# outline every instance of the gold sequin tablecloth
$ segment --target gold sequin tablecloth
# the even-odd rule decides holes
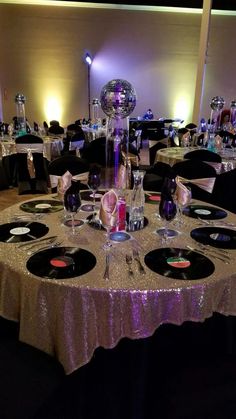
[[[156,152],[155,163],[159,162],[158,161],[169,164],[171,167],[175,164],[184,160],[185,154],[192,151],[197,150],[197,147],[170,147],[161,149]],[[225,151],[221,151],[220,154],[222,161],[221,163],[215,162],[206,162],[215,168],[217,174],[235,169],[236,167],[236,154],[234,150],[230,149],[226,149]]]
[[[163,323],[171,323],[179,325],[188,320],[200,322],[217,312],[236,315],[236,276],[234,259],[236,250],[230,250],[229,254],[233,257],[229,265],[207,255],[215,263],[215,272],[207,278],[193,281],[187,280],[175,280],[155,273],[145,266],[146,275],[139,274],[138,266],[134,261],[133,268],[135,273],[133,277],[129,276],[125,258],[126,251],[130,251],[131,240],[113,245],[109,281],[104,280],[105,258],[102,244],[105,240],[105,232],[91,228],[87,223],[79,228],[75,239],[71,240],[69,234],[69,228],[62,223],[63,210],[46,215],[41,221],[49,227],[49,235],[58,235],[64,246],[76,246],[90,251],[96,256],[97,264],[88,274],[63,280],[43,279],[27,271],[26,263],[29,256],[25,250],[12,243],[0,242],[0,313],[3,317],[20,322],[20,340],[55,356],[62,364],[67,374],[89,362],[96,348],[100,346],[107,348],[113,348],[123,336],[133,339],[148,337]],[[145,214],[150,224],[142,230],[132,233],[135,243],[139,247],[142,262],[146,253],[161,246],[159,237],[155,232],[156,228],[161,226],[155,215],[156,205],[146,203]],[[185,216],[186,224],[185,229],[181,234],[170,241],[170,247],[183,247],[187,244],[196,247],[189,234],[190,230],[197,226],[198,220]],[[13,214],[25,214],[16,204],[0,213],[0,223],[4,224],[10,221]],[[227,221],[236,221],[236,215],[228,214]],[[88,214],[81,211],[80,217],[86,218]]]

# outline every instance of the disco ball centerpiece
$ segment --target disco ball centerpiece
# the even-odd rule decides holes
[[[115,79],[108,82],[102,89],[100,97],[101,107],[104,113],[108,116],[112,118],[118,119],[122,119],[130,115],[134,109],[136,105],[136,94],[135,90],[129,82],[125,80],[121,79]]]
[[[225,104],[225,100],[221,97],[220,96],[216,96],[214,97],[213,97],[211,101],[210,106],[213,111],[218,111],[222,110]]]
[[[232,100],[230,106],[232,109],[236,109],[236,100]]]

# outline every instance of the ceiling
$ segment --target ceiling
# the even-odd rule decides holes
[[[162,6],[194,8],[203,8],[203,0],[146,0],[122,0],[118,1],[106,0],[102,0],[100,1],[94,1],[94,3],[116,4],[133,5],[156,6]],[[236,0],[212,0],[212,8],[220,10],[236,10]],[[92,3],[86,1],[82,3]],[[61,0],[54,0],[59,1]]]

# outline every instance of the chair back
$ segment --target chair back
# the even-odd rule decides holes
[[[220,155],[216,153],[206,149],[197,149],[199,150],[194,150],[189,152],[184,155],[184,159],[199,160],[206,162],[222,162],[222,159]]]
[[[212,203],[232,212],[236,214],[236,198],[235,200],[236,192],[236,168],[227,172],[223,173],[217,175],[212,195]]]
[[[89,165],[87,161],[83,159],[73,155],[69,155],[65,155],[60,157],[50,162],[48,168],[49,173],[50,177],[51,188],[54,190],[57,186],[58,182],[58,178],[62,176],[68,171],[74,176],[79,174],[88,172],[89,170]],[[82,185],[86,188],[87,188],[86,185]]]
[[[39,144],[39,143],[43,144],[43,139],[40,137],[36,135],[32,134],[27,134],[23,135],[16,137],[15,142],[17,144]]]
[[[172,168],[175,174],[187,179],[210,178],[216,178],[216,172],[214,168],[210,165],[200,160],[185,160],[174,164]],[[202,189],[195,185],[191,184],[190,186],[192,191],[192,197],[197,199],[211,203],[212,201],[212,194]]]
[[[48,175],[47,171],[46,162],[43,156],[43,147],[44,149],[43,139],[35,135],[27,134],[16,138],[16,168],[17,174],[18,192],[19,194],[30,193],[48,193],[47,185]]]

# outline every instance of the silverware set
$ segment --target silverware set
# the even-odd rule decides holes
[[[49,244],[56,240],[57,238],[57,236],[48,236],[50,237],[46,237],[34,240],[33,242],[26,242],[22,243],[17,246],[19,248],[27,248],[27,250],[29,250],[34,247],[39,245],[44,242],[48,242],[49,240]]]
[[[209,220],[203,219],[199,217],[198,216],[198,220],[203,224],[205,224],[209,226],[222,227],[227,227],[236,228],[236,224],[224,221],[225,220]]]
[[[28,249],[27,254],[32,256],[33,255],[39,252],[40,251],[46,250],[49,249],[56,247],[57,247],[63,242],[59,241],[54,243],[52,242],[45,246],[41,247],[38,248],[38,249],[34,251],[33,250],[29,250]]]
[[[133,276],[134,274],[134,270],[133,272],[132,265],[133,261],[137,262],[139,273],[144,274],[146,273],[145,269],[142,263],[141,262],[138,250],[134,248],[132,250],[132,255],[128,254],[126,254],[126,263],[128,266],[128,272],[130,276]]]
[[[133,259],[131,255],[127,254],[126,253],[125,259],[126,257],[126,263],[128,267],[128,272],[129,276],[133,276],[134,274],[132,267],[132,263]]]
[[[205,257],[207,252],[208,253],[210,257],[217,259],[221,261],[226,264],[229,264],[231,260],[230,256],[225,252],[223,251],[222,253],[222,249],[218,250],[210,247],[211,246],[198,244],[196,245],[199,246],[194,248],[194,247],[187,245],[186,248],[192,251],[194,251],[204,255]]]
[[[104,250],[106,251],[106,257],[105,261],[106,259],[105,271],[103,277],[105,280],[109,280],[110,278],[110,272],[109,274],[110,268],[110,254],[109,249]]]

